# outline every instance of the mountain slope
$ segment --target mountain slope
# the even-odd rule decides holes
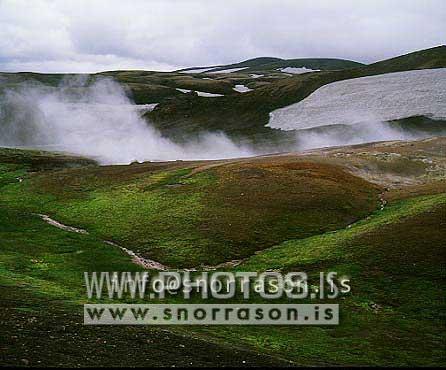
[[[176,136],[192,135],[199,131],[214,130],[220,130],[233,137],[264,143],[274,140],[278,140],[285,143],[295,139],[284,133],[264,127],[269,122],[269,113],[274,110],[301,101],[322,86],[334,82],[348,79],[401,71],[419,69],[426,66],[439,68],[446,67],[446,45],[433,48],[416,52],[370,65],[357,68],[332,71],[324,71],[303,74],[277,80],[241,96],[228,96],[215,100],[194,99],[191,97],[187,100],[169,100],[161,104],[147,116],[165,135]]]
[[[342,59],[326,58],[309,58],[287,59],[268,57],[260,57],[247,60],[239,63],[235,63],[226,65],[193,67],[179,70],[176,72],[183,72],[199,70],[204,70],[197,73],[205,73],[223,71],[228,69],[247,68],[242,71],[245,72],[258,72],[273,71],[280,68],[291,67],[305,67],[309,69],[331,70],[353,68],[362,66],[362,63]]]
[[[98,78],[107,77],[118,81],[137,104],[159,103],[155,110],[146,115],[147,120],[161,131],[163,135],[181,141],[205,131],[221,131],[239,141],[261,145],[265,152],[277,150],[277,145],[281,144],[281,150],[285,150],[295,144],[295,136],[265,126],[269,120],[269,113],[276,109],[281,108],[300,101],[322,86],[337,81],[379,74],[424,68],[433,68],[446,67],[446,45],[433,48],[419,51],[365,66],[354,62],[335,59],[305,59],[283,60],[276,58],[255,58],[239,63],[213,68],[219,71],[230,68],[247,68],[234,73],[212,74],[197,73],[137,71],[111,71],[88,75],[24,73],[0,73],[1,89],[13,88],[23,82],[36,81],[51,86],[58,86],[67,78],[78,78],[92,81]],[[290,76],[277,69],[285,67],[303,67],[323,70],[322,71]],[[241,84],[253,90],[248,93],[235,92],[235,87]],[[194,91],[225,96],[212,98],[199,96]],[[348,69],[338,69],[352,67]]]
[[[150,366],[219,364],[233,366],[243,363],[248,365],[287,364],[281,357],[300,365],[375,365],[412,366],[445,365],[444,287],[446,195],[444,137],[416,142],[390,142],[234,160],[193,162],[161,162],[116,166],[70,167],[83,162],[73,158],[62,158],[53,170],[53,154],[4,149],[0,153],[0,292],[2,312],[0,345],[5,364],[55,364],[90,365],[96,362],[108,365],[128,364]],[[90,327],[82,325],[81,308],[86,301],[84,271],[143,271],[123,250],[103,242],[103,236],[133,246],[142,241],[156,245],[147,253],[163,258],[163,248],[180,267],[195,262],[208,262],[226,247],[224,256],[231,259],[241,247],[231,242],[237,238],[257,244],[278,230],[286,237],[257,254],[250,251],[238,265],[233,261],[219,268],[225,271],[304,271],[316,286],[321,272],[333,271],[350,278],[352,291],[330,302],[340,304],[340,326],[210,326],[157,329],[145,327]],[[61,230],[45,222],[34,213],[46,212],[74,227],[88,226],[89,235]],[[179,296],[163,299],[162,303],[210,303],[197,298],[185,301]],[[220,243],[221,248],[207,248],[211,238]],[[275,220],[292,221],[284,230]],[[293,210],[302,216],[286,220]],[[296,303],[328,303],[315,299]],[[249,303],[272,303],[256,298]],[[341,223],[338,218],[340,213],[347,217]],[[47,161],[47,166],[29,166]],[[274,303],[291,303],[282,298]],[[226,303],[240,303],[238,297]],[[187,241],[193,241],[192,248],[187,248]],[[299,211],[301,205],[305,207],[306,214]],[[265,216],[271,222],[261,223]]]
[[[446,45],[442,45],[440,46],[406,54],[398,57],[378,62],[367,66],[365,69],[372,73],[387,73],[417,69],[440,68],[446,67]]]

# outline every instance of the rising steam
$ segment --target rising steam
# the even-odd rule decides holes
[[[0,146],[41,148],[47,150],[67,152],[93,158],[104,164],[126,164],[135,161],[193,159],[215,159],[245,157],[275,151],[289,151],[391,140],[411,140],[432,136],[432,131],[407,130],[384,121],[388,118],[407,117],[412,114],[435,114],[440,117],[445,116],[444,105],[446,96],[439,86],[440,82],[432,78],[432,74],[445,73],[446,69],[439,71],[416,71],[414,81],[407,79],[407,74],[390,74],[392,83],[376,83],[376,78],[360,79],[362,89],[354,88],[355,80],[327,85],[301,102],[272,113],[271,125],[289,131],[289,141],[286,146],[273,149],[249,148],[236,144],[223,134],[209,133],[203,134],[197,139],[184,144],[178,144],[164,137],[143,118],[141,114],[154,107],[133,104],[119,84],[109,79],[104,79],[89,81],[88,77],[67,78],[57,87],[52,87],[36,82],[25,82],[3,92],[0,96]],[[412,84],[412,89],[396,94],[397,89],[402,87],[401,76],[405,85]],[[413,104],[402,104],[404,94],[411,96]],[[364,95],[364,83],[373,93]],[[343,93],[329,93],[334,89],[344,88]],[[440,135],[445,135],[446,128],[442,126]],[[384,98],[387,104],[381,104]],[[340,105],[338,99],[344,100]]]
[[[352,125],[337,125],[322,127],[317,130],[300,130],[296,131],[296,147],[301,150],[339,146],[353,145],[374,142],[400,140],[416,140],[432,136],[432,132],[419,130],[405,130],[399,127],[393,127],[389,122],[369,121],[370,122]]]
[[[135,161],[191,159],[211,159],[249,156],[253,154],[249,149],[238,146],[222,134],[203,134],[198,141],[189,144],[179,145],[163,137],[140,116],[151,107],[134,105],[129,99],[120,85],[109,79],[98,80],[90,83],[84,78],[70,78],[65,80],[56,88],[43,85],[37,82],[25,83],[4,92],[0,102],[0,146],[30,147],[61,151],[92,157],[103,163],[125,164]]]

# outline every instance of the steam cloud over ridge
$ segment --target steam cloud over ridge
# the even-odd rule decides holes
[[[87,77],[68,77],[57,87],[51,87],[34,81],[20,84],[0,94],[0,146],[40,148],[45,150],[67,152],[93,158],[104,164],[126,164],[136,161],[153,161],[233,158],[285,151],[347,145],[390,140],[411,140],[432,136],[431,131],[408,130],[388,124],[385,120],[420,114],[430,114],[438,118],[446,116],[444,86],[445,77],[446,69],[397,73],[338,82],[324,86],[302,101],[271,113],[270,126],[290,131],[290,141],[283,147],[268,148],[250,147],[237,145],[222,133],[206,133],[185,144],[178,144],[164,137],[141,116],[146,111],[152,109],[153,105],[134,105],[120,85],[109,78],[89,81]],[[446,134],[446,127],[440,134]]]
[[[133,161],[191,159],[214,159],[249,156],[253,154],[249,149],[238,146],[222,134],[209,133],[201,136],[199,140],[183,145],[179,145],[163,137],[141,117],[142,111],[150,108],[134,105],[129,99],[120,85],[109,79],[98,80],[88,84],[86,79],[76,78],[65,79],[59,88],[49,87],[36,82],[22,84],[17,88],[6,91],[0,99],[0,146],[14,146],[39,147],[43,149],[63,151],[95,158],[105,164],[125,164]]]

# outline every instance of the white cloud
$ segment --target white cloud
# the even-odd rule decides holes
[[[92,72],[90,73],[113,70],[124,70],[128,69],[165,71],[169,71],[176,68],[174,66],[153,61],[121,57],[114,55],[97,55],[84,54],[80,55],[73,55],[68,58],[64,58],[41,60],[28,60],[14,59],[0,62],[0,70],[8,72],[19,71],[30,71],[43,73],[48,72],[58,73],[71,72],[75,73]]]
[[[299,57],[340,57],[369,62],[443,43],[446,6],[444,0],[380,0],[361,2],[350,0],[330,0],[234,1],[217,2],[193,0],[132,1],[104,0],[87,1],[83,0],[52,1],[48,0],[0,0],[0,70],[79,71],[87,72],[120,68],[157,69],[167,70],[178,67],[227,63],[258,56]]]

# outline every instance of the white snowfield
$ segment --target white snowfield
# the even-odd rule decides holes
[[[243,67],[227,69],[222,70],[218,71],[211,71],[217,67],[207,67],[205,68],[200,68],[184,71],[179,72],[182,73],[188,73],[192,74],[197,73],[207,73],[211,74],[230,73],[239,71],[249,68],[247,67]],[[210,71],[212,72],[207,72]]]
[[[211,93],[205,92],[197,91],[195,92],[199,95],[197,96],[206,97],[220,97],[225,95],[222,94]]]
[[[188,89],[176,88],[177,91],[184,93],[189,93],[192,91]]]
[[[232,89],[240,93],[245,93],[253,90],[244,85],[240,84],[237,85],[234,85],[236,86]]]
[[[249,68],[247,67],[244,67],[240,68],[234,68],[222,70],[217,71],[207,72],[209,74],[214,74],[227,73],[231,73],[243,70]]]
[[[304,129],[328,125],[341,124],[350,125],[368,122],[382,122],[419,115],[429,116],[434,119],[446,118],[446,68],[440,68],[391,73],[336,82],[323,86],[302,101],[274,111],[270,113],[270,120],[267,126],[284,130]]]
[[[180,73],[201,73],[211,69],[213,68],[205,67],[205,68],[201,68],[193,69],[185,71],[181,71]]]
[[[136,108],[141,114],[147,113],[148,112],[153,111],[158,104],[159,103],[155,103],[151,104],[147,104],[137,105]]]
[[[321,71],[319,70],[315,70],[304,67],[286,67],[284,68],[279,68],[278,70],[282,71],[281,72],[293,74],[301,74],[311,72]]]

